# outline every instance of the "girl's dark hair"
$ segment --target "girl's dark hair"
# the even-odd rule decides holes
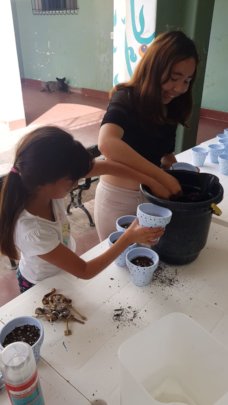
[[[14,240],[14,232],[17,219],[24,208],[29,196],[36,192],[37,187],[54,182],[65,177],[75,181],[83,177],[92,169],[93,159],[91,155],[83,146],[80,142],[74,140],[73,136],[58,127],[50,126],[46,126],[37,129],[25,136],[18,145],[12,171],[5,177],[1,191],[0,206],[0,247],[1,253],[13,259],[17,259],[18,255]]]
[[[179,123],[185,125],[190,115],[192,107],[192,86],[194,82],[196,74],[196,69],[187,92],[172,100],[166,107],[166,113],[164,110],[161,99],[161,85],[170,78],[173,65],[186,59],[191,58],[195,60],[197,66],[199,59],[197,51],[194,42],[181,31],[172,31],[158,35],[149,47],[136,68],[131,79],[127,82],[118,85],[111,90],[111,95],[117,90],[123,88],[133,88],[133,92],[135,100],[135,104],[138,108],[140,115],[145,118],[151,120],[156,123],[166,123],[167,119],[174,123]]]

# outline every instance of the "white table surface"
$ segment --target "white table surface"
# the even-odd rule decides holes
[[[172,275],[176,274],[176,282],[171,287],[155,282],[144,288],[137,287],[132,284],[127,269],[112,264],[100,274],[91,280],[81,280],[66,273],[62,273],[54,277],[45,280],[0,308],[0,320],[4,323],[13,317],[23,315],[33,315],[36,307],[41,305],[42,296],[53,287],[73,299],[73,304],[80,312],[88,317],[86,324],[71,323],[72,335],[68,337],[64,336],[64,325],[60,323],[51,324],[44,320],[45,337],[41,352],[42,358],[66,380],[90,401],[97,399],[103,399],[110,405],[119,405],[120,368],[117,354],[119,346],[129,337],[161,317],[171,312],[182,312],[192,317],[228,347],[228,305],[227,294],[228,276],[227,265],[228,261],[227,242],[227,236],[228,224],[221,225],[212,222],[206,247],[201,252],[198,258],[190,264],[181,266],[166,266],[166,270]],[[109,246],[106,240],[92,249],[84,255],[85,259],[89,259],[100,253]],[[126,319],[120,322],[113,320],[114,309],[121,307],[126,308]],[[135,319],[131,320],[134,311],[138,312]],[[73,404],[66,399],[65,404]]]
[[[228,221],[228,206],[227,202],[228,198],[228,176],[224,175],[220,173],[218,164],[212,163],[211,164],[210,159],[208,155],[207,156],[204,165],[205,166],[200,167],[200,172],[204,173],[208,173],[216,175],[219,178],[220,182],[224,189],[224,195],[223,200],[218,204],[219,208],[222,210],[222,214],[219,218],[213,215],[213,219],[219,220],[219,223],[223,221]],[[176,155],[178,162],[185,162],[193,164],[192,159],[191,149],[189,149],[185,151],[180,153],[181,154]],[[214,143],[218,143],[217,139],[213,138],[199,145],[206,147],[210,144]]]
[[[46,405],[62,405],[66,404],[79,405],[88,405],[91,403],[73,387],[63,378],[44,361],[41,359],[39,362],[38,370],[40,382]],[[7,393],[5,389],[0,391],[0,405],[9,405],[10,401]]]
[[[187,265],[177,266],[166,265],[164,271],[175,278],[174,285],[168,286],[157,281],[144,288],[134,286],[131,282],[127,269],[118,267],[113,263],[99,275],[90,280],[81,280],[64,272],[54,277],[45,280],[0,308],[0,322],[4,323],[13,317],[23,315],[33,315],[37,306],[41,306],[42,297],[53,287],[73,300],[73,305],[88,318],[86,324],[71,323],[70,327],[73,332],[71,336],[64,336],[64,324],[60,323],[51,324],[46,321],[42,321],[45,329],[45,337],[41,352],[42,360],[39,365],[39,371],[44,394],[52,399],[48,400],[48,404],[64,404],[68,405],[92,403],[97,399],[104,399],[108,405],[120,405],[120,367],[118,359],[118,349],[122,342],[157,319],[171,312],[182,312],[193,318],[228,348],[228,303],[227,296],[228,274],[227,268],[228,258],[227,245],[228,223],[228,211],[226,200],[228,189],[227,185],[228,177],[220,174],[216,165],[212,164],[207,160],[201,171],[216,174],[224,188],[224,199],[219,205],[223,212],[222,217],[213,217],[206,246],[195,261]],[[82,256],[88,260],[104,251],[109,246],[106,240]],[[119,322],[113,320],[114,309],[121,307],[125,309],[125,318]],[[191,151],[185,151],[177,156],[177,160],[191,163]],[[1,392],[0,401],[2,405],[7,404],[1,400],[7,400]],[[136,317],[132,320],[134,311],[136,311]],[[57,396],[59,402],[54,401]]]

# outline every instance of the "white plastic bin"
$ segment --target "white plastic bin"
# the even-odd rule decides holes
[[[121,365],[121,405],[162,405],[166,404],[173,405],[228,405],[228,350],[198,324],[186,315],[179,313],[172,313],[156,321],[152,325],[130,338],[120,346],[118,355]]]

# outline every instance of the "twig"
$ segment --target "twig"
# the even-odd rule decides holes
[[[81,319],[85,320],[86,322],[87,318],[81,314],[80,313],[79,311],[72,306],[71,305],[71,309],[77,314],[81,317]]]
[[[64,335],[67,336],[71,335],[72,333],[70,329],[69,330],[68,320],[67,318],[66,323],[66,330],[64,331]]]

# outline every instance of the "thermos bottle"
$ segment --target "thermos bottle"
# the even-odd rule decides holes
[[[32,349],[30,345],[24,342],[16,342],[8,345],[0,352],[0,365],[4,380],[6,389],[10,398],[12,405],[26,405],[30,404],[37,405],[45,405],[43,396],[39,380],[36,363]]]

